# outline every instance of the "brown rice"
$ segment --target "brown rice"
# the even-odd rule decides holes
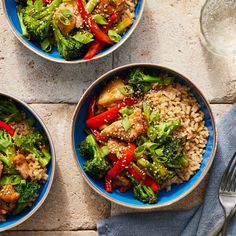
[[[162,185],[163,188],[170,188],[170,185],[176,183],[178,184],[189,180],[190,176],[194,174],[200,168],[200,164],[202,161],[202,157],[205,151],[205,147],[207,142],[208,135],[208,131],[205,125],[203,112],[200,111],[200,106],[195,99],[187,86],[181,85],[177,83],[165,87],[149,91],[144,95],[144,100],[148,102],[150,106],[154,109],[159,109],[160,113],[160,122],[169,120],[180,119],[181,123],[180,127],[175,131],[174,135],[177,137],[186,137],[185,153],[188,159],[188,166],[181,169],[177,170],[177,176]]]

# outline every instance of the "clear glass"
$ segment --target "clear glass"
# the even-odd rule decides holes
[[[236,56],[236,0],[207,0],[201,11],[200,24],[202,36],[201,39],[205,46],[211,51],[218,54],[223,55],[232,55]]]

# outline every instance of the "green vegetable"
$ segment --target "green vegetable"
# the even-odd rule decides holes
[[[97,5],[99,2],[99,0],[89,0],[86,5],[85,8],[89,14],[90,13],[91,13]]]
[[[143,158],[142,158],[137,161],[139,167],[143,168],[146,173],[150,176],[158,183],[162,183],[162,182],[172,178],[174,177],[176,173],[172,170],[168,170],[165,166],[158,162],[152,163],[147,160]]]
[[[131,125],[132,127],[130,120],[129,122],[129,118],[126,114],[126,117],[125,115],[122,121],[122,124],[126,132],[131,128]]]
[[[43,0],[35,0],[34,3],[34,8],[36,12],[38,12],[42,11],[43,7],[44,3],[43,5]]]
[[[73,16],[73,15],[70,9],[62,9],[62,10],[56,13],[55,18],[60,21],[63,25],[67,26],[70,25],[71,21],[70,18],[71,20],[71,16]]]
[[[0,185],[1,186],[3,186],[8,184],[12,185],[16,185],[20,184],[23,179],[22,178],[20,175],[13,175],[7,176],[9,175],[5,175],[1,178]]]
[[[125,85],[121,87],[120,86],[119,90],[122,94],[126,96],[126,95],[130,95],[134,93],[133,88],[132,87],[128,85]]]
[[[38,182],[34,181],[25,181],[27,182],[14,186],[16,192],[17,191],[20,195],[20,197],[12,213],[13,213],[13,215],[19,214],[22,211],[28,206],[30,206],[38,195],[38,192],[41,187],[41,186]]]
[[[114,42],[118,43],[121,39],[122,37],[114,30],[109,30],[108,33],[109,38]]]
[[[93,34],[88,31],[80,31],[76,33],[73,37],[75,40],[83,44],[87,44],[93,41],[94,41]]]
[[[181,168],[187,165],[188,163],[187,157],[185,156],[184,152],[185,140],[182,138],[173,138],[164,146],[163,151],[163,155],[165,158],[165,163],[168,167],[175,168]],[[159,156],[162,156],[160,153]]]
[[[145,142],[141,145],[136,148],[135,153],[135,157],[137,158],[142,157],[148,155],[154,155],[155,151],[155,150],[158,146],[158,144],[147,141]]]
[[[133,113],[133,108],[126,106],[122,108],[121,108],[119,112],[123,115],[121,116],[130,115]]]
[[[22,33],[23,36],[28,40],[30,40],[30,34],[28,32],[23,20],[24,16],[24,8],[23,8],[19,6],[16,10],[17,10],[17,14],[19,21]]]
[[[0,153],[0,160],[4,162],[7,166],[12,166],[12,163],[13,159],[16,155],[15,147],[12,145],[11,145],[6,149],[5,154]]]
[[[149,126],[147,133],[148,138],[153,142],[162,143],[163,143],[169,138],[172,133],[180,124],[180,120],[173,120],[171,121],[163,122],[157,125],[153,125]]]
[[[52,22],[55,37],[57,45],[57,48],[61,56],[67,60],[72,60],[77,58],[81,56],[81,51],[83,44],[73,38],[74,37],[69,36],[65,36],[62,34],[55,21],[53,19],[53,24]]]
[[[3,174],[10,175],[17,175],[20,173],[13,167],[15,166],[12,166],[4,165],[3,170]]]
[[[10,135],[11,134],[9,134],[3,130],[0,129],[0,152],[4,152],[2,153],[6,154],[6,151],[8,147],[12,144],[12,139]]]
[[[50,42],[48,38],[45,39],[41,42],[40,43],[41,49],[46,52],[51,52],[52,51],[52,47]]]
[[[26,9],[24,13],[23,21],[27,29],[27,30],[32,37],[41,42],[46,38],[50,37],[51,33],[51,21],[54,14],[55,9],[60,5],[61,1],[62,0],[54,0],[53,2],[40,10],[38,12],[34,10],[31,10],[32,8],[28,10]]]
[[[92,16],[92,17],[97,24],[103,25],[107,25],[108,23],[106,19],[105,20],[105,16],[104,18],[103,16],[99,14],[96,14]]]
[[[14,136],[14,140],[15,144],[19,147],[24,151],[28,152],[34,155],[38,160],[40,164],[43,168],[47,166],[51,159],[51,156],[48,150],[41,148],[42,146],[47,145],[47,140],[45,136],[44,137],[40,131],[34,131],[34,132],[27,135],[21,136],[21,137],[16,135]]]
[[[164,78],[148,75],[144,73],[143,69],[139,68],[135,69],[133,69],[130,74],[128,79],[128,83],[134,88],[135,91],[137,89],[143,91],[143,92],[147,91],[151,89],[151,84],[154,83],[158,83],[163,85],[167,85],[173,83],[173,79],[171,80],[170,81],[170,77],[164,77]]]
[[[1,97],[0,102],[0,120],[1,120],[7,123],[11,121],[15,121],[18,122],[22,120],[22,116],[20,111],[15,105],[12,101],[3,99]]]
[[[131,181],[134,187],[133,188],[133,193],[135,198],[145,203],[153,204],[157,202],[157,194],[153,191],[151,187],[145,185],[137,182],[133,177],[128,174],[127,175],[127,176]]]
[[[150,123],[152,123],[160,120],[160,114],[158,110],[153,110],[150,115]]]
[[[82,156],[86,156],[90,158],[90,159],[85,162],[84,165],[85,171],[99,178],[100,178],[104,177],[108,169],[110,169],[110,166],[108,162],[104,157],[107,153],[108,152],[104,152],[104,149],[99,148],[99,147],[93,135],[90,134],[82,141],[79,147],[80,152]]]

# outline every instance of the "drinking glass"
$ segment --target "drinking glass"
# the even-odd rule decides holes
[[[201,11],[200,21],[201,33],[201,38],[204,45],[211,51],[218,54],[223,55],[236,55],[236,0],[207,0],[204,5]]]

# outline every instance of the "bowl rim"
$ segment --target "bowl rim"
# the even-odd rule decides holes
[[[113,69],[109,71],[102,75],[93,82],[86,90],[80,99],[75,109],[73,116],[71,130],[72,147],[73,151],[73,157],[76,163],[80,173],[91,188],[97,192],[97,193],[105,198],[110,201],[122,206],[134,209],[143,210],[158,209],[172,205],[177,202],[184,198],[192,192],[202,181],[205,177],[209,171],[215,156],[217,145],[217,133],[215,120],[209,103],[206,98],[198,87],[189,79],[183,75],[167,67],[156,64],[148,63],[134,63],[130,64],[127,64]],[[111,197],[106,195],[94,186],[94,185],[89,179],[86,174],[84,174],[78,160],[77,161],[75,150],[74,136],[74,132],[76,120],[78,113],[82,106],[87,96],[91,93],[92,89],[102,82],[103,80],[124,69],[129,69],[135,67],[142,67],[146,67],[163,69],[175,74],[188,82],[193,85],[194,89],[196,89],[197,93],[201,96],[208,109],[212,121],[214,132],[214,144],[210,158],[208,162],[205,170],[200,177],[199,177],[194,185],[178,197],[172,200],[165,203],[152,205],[138,206],[133,205],[119,201]]]
[[[7,13],[5,1],[8,1],[6,0],[1,0],[3,8],[4,15],[6,20],[7,20],[8,25],[15,36],[23,45],[31,51],[32,51],[39,56],[50,61],[65,64],[79,64],[88,62],[96,60],[104,57],[112,53],[126,42],[126,41],[137,27],[142,17],[146,1],[147,0],[141,0],[141,2],[139,14],[135,21],[131,26],[129,31],[125,36],[120,42],[113,45],[109,50],[104,53],[101,53],[101,55],[97,55],[92,58],[88,60],[80,59],[69,61],[64,60],[66,59],[56,59],[50,56],[39,51],[35,49],[23,40],[21,36],[16,32],[15,28],[11,23]]]
[[[31,217],[42,205],[46,199],[50,191],[54,179],[56,160],[56,156],[54,144],[48,129],[38,114],[34,110],[31,106],[19,99],[14,96],[11,95],[6,93],[0,92],[0,96],[7,97],[5,98],[11,99],[17,103],[22,105],[22,106],[27,108],[37,119],[43,128],[46,134],[50,144],[50,148],[52,159],[51,158],[52,172],[49,181],[48,186],[45,192],[43,197],[34,208],[30,210],[28,214],[20,219],[16,222],[8,226],[6,226],[2,228],[0,228],[0,232],[2,232],[8,230],[21,224]]]

